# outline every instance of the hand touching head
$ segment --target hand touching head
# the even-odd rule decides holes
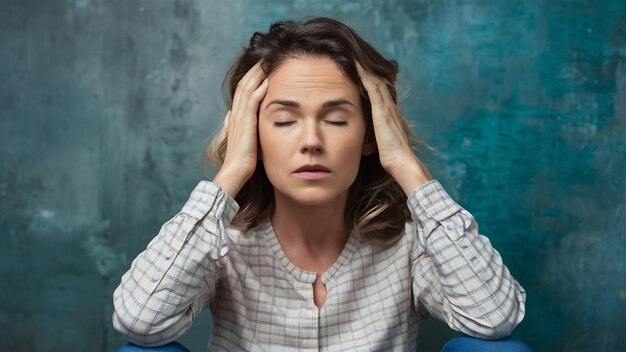
[[[300,21],[283,21],[272,23],[267,33],[255,32],[227,73],[223,84],[226,104],[232,111],[239,81],[262,59],[261,67],[269,80],[266,93],[257,107],[259,133],[267,137],[258,139],[257,164],[253,174],[237,193],[236,199],[241,209],[231,224],[244,230],[253,227],[273,211],[274,191],[273,181],[278,187],[279,179],[286,174],[272,174],[277,168],[266,170],[263,158],[277,166],[277,153],[288,152],[276,147],[271,155],[260,146],[264,141],[268,141],[267,146],[277,147],[269,137],[299,133],[297,147],[292,143],[291,155],[283,157],[290,162],[289,167],[305,162],[325,161],[334,165],[342,163],[339,159],[324,159],[319,152],[329,152],[331,136],[337,137],[342,126],[332,126],[326,122],[348,118],[349,113],[324,119],[323,111],[319,108],[324,101],[338,99],[341,94],[332,94],[331,77],[322,77],[322,72],[316,77],[313,71],[308,82],[304,82],[307,70],[325,67],[333,71],[335,83],[343,82],[343,92],[352,92],[348,100],[355,106],[352,115],[361,117],[358,138],[354,143],[349,170],[340,177],[347,182],[337,187],[349,187],[348,199],[345,220],[373,243],[388,244],[395,242],[403,229],[405,221],[410,220],[410,214],[406,205],[406,196],[401,188],[381,166],[375,146],[375,139],[372,123],[371,103],[355,66],[355,61],[385,82],[393,101],[397,103],[395,81],[398,74],[398,66],[395,61],[386,59],[352,29],[339,21],[325,17],[315,17]],[[316,82],[319,89],[314,96],[291,94],[291,101],[299,100],[300,108],[272,115],[261,109],[272,100],[285,97],[288,90],[286,84],[297,85],[312,92]],[[223,165],[229,140],[223,128],[204,152],[203,164]],[[271,82],[280,70],[300,74],[300,83],[293,79],[278,87]],[[271,117],[287,120],[299,114],[299,126],[277,127]],[[413,147],[421,143],[411,132],[407,120],[403,117],[402,124]],[[317,130],[313,129],[313,116],[317,118]],[[323,84],[327,84],[327,90],[321,89]],[[275,129],[272,134],[267,133],[271,128]],[[283,182],[280,187],[291,186]],[[386,226],[379,226],[384,221]]]

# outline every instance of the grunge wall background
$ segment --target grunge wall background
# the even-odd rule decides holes
[[[272,21],[314,15],[332,16],[350,25],[401,67],[400,89],[408,94],[399,104],[416,122],[416,132],[436,149],[422,154],[432,173],[461,205],[470,210],[528,296],[526,320],[513,332],[537,351],[616,351],[626,344],[626,159],[626,2],[619,0],[589,1],[427,1],[202,1],[0,0],[0,278],[0,349],[16,351],[109,351],[125,341],[111,326],[112,293],[135,256],[144,249],[163,224],[178,212],[199,180],[212,178],[199,168],[200,151],[220,125],[226,112],[220,88],[226,69],[254,31],[266,31]],[[419,340],[423,351],[437,351],[446,340],[458,334],[432,318],[421,325]],[[198,316],[190,330],[179,340],[194,351],[205,351],[212,320],[208,311]]]

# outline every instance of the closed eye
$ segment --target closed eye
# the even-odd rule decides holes
[[[287,127],[292,125],[297,122],[295,121],[277,121],[273,123],[274,126],[279,127]],[[344,126],[348,125],[348,121],[336,121],[324,120],[327,124],[335,126]]]
[[[289,121],[285,122],[274,122],[273,125],[277,127],[286,127],[296,122],[294,121]]]

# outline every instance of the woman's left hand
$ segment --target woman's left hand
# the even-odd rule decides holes
[[[416,157],[411,148],[408,138],[401,125],[401,113],[399,107],[394,102],[385,82],[379,77],[366,70],[355,60],[356,67],[362,83],[367,91],[371,103],[373,124],[376,141],[382,167],[401,185],[407,195],[420,185],[432,179],[424,164]]]

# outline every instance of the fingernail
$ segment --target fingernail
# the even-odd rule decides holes
[[[263,84],[267,84],[268,83],[268,79],[266,77],[263,82]]]

